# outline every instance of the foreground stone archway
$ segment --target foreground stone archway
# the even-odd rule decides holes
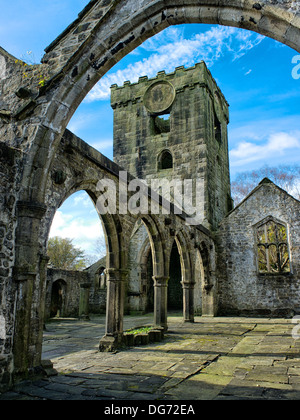
[[[239,27],[260,33],[286,44],[299,51],[300,28],[299,7],[293,1],[275,2],[265,0],[258,3],[252,0],[243,1],[233,0],[220,3],[219,1],[186,1],[166,0],[144,1],[125,0],[127,1],[91,1],[76,21],[47,48],[43,61],[49,66],[52,77],[46,86],[45,91],[37,101],[42,119],[32,141],[32,151],[26,164],[24,180],[29,183],[24,185],[24,195],[34,195],[38,202],[42,199],[48,168],[61,137],[74,112],[90,90],[111,67],[147,39],[169,26],[184,23],[207,23]],[[37,171],[31,172],[33,167],[43,167],[45,176],[37,175]],[[46,93],[49,98],[46,105],[42,99]],[[45,160],[45,149],[49,150]],[[84,38],[84,43],[78,40]]]
[[[2,147],[3,164],[9,173],[9,192],[5,192],[3,215],[10,240],[4,248],[7,268],[2,270],[4,296],[8,290],[12,297],[7,303],[5,323],[1,333],[2,347],[5,351],[0,372],[6,383],[10,383],[13,376],[19,372],[23,373],[38,366],[41,353],[41,312],[38,302],[43,296],[47,259],[40,235],[42,221],[48,210],[47,187],[56,158],[56,154],[68,123],[77,108],[89,91],[111,67],[144,41],[169,26],[184,23],[205,23],[227,25],[251,30],[270,37],[288,45],[300,52],[300,22],[299,3],[287,0],[279,1],[263,0],[259,2],[244,0],[219,1],[215,0],[139,0],[91,0],[76,21],[47,48],[42,64],[31,69],[32,77],[24,80],[22,70],[13,57],[0,49],[0,54],[6,73],[1,81],[2,97],[5,107],[1,112],[0,134],[5,143]],[[110,253],[114,263],[108,271],[108,280],[111,287],[111,294],[122,300],[126,261],[121,223],[117,222],[115,239],[120,251]],[[156,283],[161,293],[160,304],[164,301],[164,292],[167,279],[165,266],[157,275]],[[122,325],[117,308],[107,329],[108,333],[120,333]],[[36,77],[42,68],[47,70],[49,79],[41,90],[37,90]],[[157,306],[160,325],[167,321],[162,306]],[[33,331],[39,331],[38,336],[33,337]]]

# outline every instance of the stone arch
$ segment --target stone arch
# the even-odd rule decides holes
[[[141,265],[141,278],[145,283],[145,288],[144,290],[146,294],[145,309],[145,313],[154,311],[154,299],[153,276],[153,261],[151,249],[150,241],[146,241],[141,251],[139,260]]]
[[[45,230],[41,236],[48,238],[50,229],[55,213],[64,202],[74,194],[81,191],[86,192],[94,206],[99,217],[99,221],[102,225],[105,237],[107,253],[106,266],[107,269],[111,268],[120,269],[126,266],[121,249],[122,251],[122,232],[121,221],[118,215],[104,214],[106,215],[100,215],[97,207],[97,180],[83,180],[74,184],[70,187],[66,186],[59,199],[57,199],[55,205],[50,208],[49,215],[45,221],[46,225]]]
[[[183,229],[176,234],[175,239],[179,253],[180,257],[182,278],[183,298],[183,317],[185,322],[194,322],[194,277],[193,272],[194,272],[191,261],[191,257],[192,251],[189,244],[188,235]]]
[[[187,233],[183,230],[181,230],[176,233],[175,238],[176,243],[179,251],[181,261],[182,273],[182,281],[185,283],[192,283],[193,281],[193,272],[191,262],[191,251],[189,243],[187,236]]]
[[[133,231],[130,237],[128,256],[128,268],[129,272],[128,283],[128,298],[129,312],[133,310],[145,313],[153,312],[154,304],[153,270],[153,259],[149,234],[145,225],[139,217],[134,225]]]
[[[64,279],[60,279],[55,281],[52,285],[51,292],[50,314],[50,318],[57,317],[63,317],[64,315],[64,311],[66,303],[67,289],[67,284]]]
[[[172,169],[174,164],[174,161],[173,156],[170,150],[166,149],[159,154],[157,161],[157,167],[159,171],[163,170]]]
[[[166,266],[165,257],[165,253],[163,245],[165,242],[163,235],[160,229],[159,224],[154,216],[146,216],[140,217],[145,226],[148,232],[153,262],[153,276],[156,277],[165,276],[165,270]]]
[[[163,230],[155,216],[146,215],[141,217],[142,220],[145,225],[148,232],[153,262],[154,299],[154,325],[163,328],[167,331],[167,284],[168,280],[167,273],[166,254],[165,256],[166,248],[166,239]]]
[[[99,214],[97,207],[97,201],[99,194],[97,191],[97,185],[98,179],[84,179],[79,182],[74,183],[71,187],[68,187],[61,196],[59,203],[61,203],[76,192],[83,190],[88,194],[94,204],[102,223],[105,234],[107,252],[105,269],[107,290],[106,319],[106,334],[100,343],[100,349],[107,348],[114,348],[119,345],[122,339],[123,331],[124,304],[125,288],[127,277],[127,262],[126,241],[124,237],[121,217],[116,214]],[[53,208],[52,210],[52,218],[54,215]],[[59,207],[57,202],[56,208]]]
[[[175,238],[171,246],[169,263],[168,290],[168,311],[178,311],[183,312],[183,292],[184,284],[183,280],[184,274],[183,272],[184,268],[180,248]]]
[[[37,201],[42,202],[45,183],[45,177],[38,171],[31,171],[33,167],[47,169],[51,163],[56,148],[63,132],[76,109],[90,90],[111,67],[145,40],[169,26],[184,23],[202,23],[217,24],[238,27],[253,31],[265,35],[300,51],[300,37],[299,20],[296,16],[297,8],[289,5],[271,4],[266,0],[257,3],[253,0],[243,3],[237,0],[230,0],[220,7],[220,2],[216,0],[209,3],[196,1],[157,0],[137,3],[133,0],[126,0],[113,5],[108,3],[106,10],[101,10],[102,14],[106,13],[104,18],[98,20],[94,18],[92,29],[84,34],[85,41],[77,44],[73,41],[70,55],[66,54],[63,69],[55,59],[69,38],[73,40],[74,34],[68,29],[48,47],[43,62],[51,64],[53,77],[47,85],[45,91],[51,94],[51,102],[46,105],[40,103],[43,120],[36,131],[31,155],[25,167],[24,180],[29,179],[27,186],[34,194]],[[101,2],[88,6],[74,25],[82,27],[92,8],[95,15],[97,10],[103,7]],[[25,188],[24,195],[28,194],[29,190]],[[45,154],[45,146],[49,152]],[[70,26],[73,31],[75,26]]]
[[[69,121],[77,108],[89,91],[114,64],[151,36],[169,26],[184,23],[207,23],[234,26],[251,30],[273,38],[300,52],[300,31],[299,18],[296,14],[298,5],[291,1],[272,3],[268,0],[242,2],[238,0],[231,0],[220,6],[220,0],[203,1],[189,0],[143,0],[138,2],[132,0],[106,2],[101,14],[96,12],[104,6],[102,2],[90,2],[90,6],[81,14],[80,18],[63,33],[48,49],[43,62],[48,63],[52,77],[34,101],[34,117],[30,121],[25,149],[20,193],[16,207],[18,222],[16,233],[16,245],[14,275],[17,290],[16,321],[14,337],[15,370],[23,371],[29,366],[37,366],[40,362],[30,357],[29,344],[36,345],[36,359],[40,356],[38,337],[35,343],[29,341],[31,323],[39,324],[39,308],[32,308],[32,291],[35,287],[40,294],[40,282],[46,263],[46,257],[41,252],[38,234],[42,220],[47,210],[45,202],[48,177],[60,142]],[[110,255],[114,267],[109,274],[109,284],[121,301],[126,253],[122,251],[122,232],[120,219],[112,217],[107,223],[114,233],[114,241],[121,251],[116,255]],[[153,240],[152,248],[159,257],[155,264],[157,287],[165,288],[164,276],[166,272],[164,252],[158,247],[159,240]],[[108,333],[118,337],[121,330],[121,319],[117,319],[120,308],[114,307],[111,316],[112,321],[107,328]],[[81,33],[90,16],[89,12],[94,13],[94,24],[88,32]],[[157,308],[157,319],[164,324],[163,309]],[[62,49],[69,41],[73,47],[62,56]],[[76,30],[80,35],[77,44],[74,40]],[[37,314],[35,321],[30,319],[32,312]],[[28,337],[23,339],[24,330]],[[30,120],[23,120],[25,126]],[[148,222],[151,231],[154,226]]]

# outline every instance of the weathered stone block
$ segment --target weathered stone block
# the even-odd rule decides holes
[[[99,351],[102,352],[113,352],[117,349],[118,345],[118,341],[116,337],[106,335],[100,340]]]

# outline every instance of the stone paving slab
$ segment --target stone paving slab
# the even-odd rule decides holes
[[[51,360],[58,375],[21,383],[15,386],[13,390],[0,395],[0,400],[63,400],[178,401],[223,400],[276,399],[291,400],[300,399],[300,342],[291,338],[294,325],[289,319],[225,318],[205,318],[197,317],[194,324],[185,324],[177,316],[169,318],[169,329],[163,342],[132,348],[124,348],[114,353],[100,353],[98,350],[99,340],[104,333],[105,317],[95,317],[90,322],[74,320],[58,320],[47,325],[44,337],[43,356]],[[127,328],[151,324],[152,316],[140,317],[126,317],[125,324]]]

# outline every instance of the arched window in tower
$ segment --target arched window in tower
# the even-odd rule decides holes
[[[290,265],[289,249],[287,227],[283,224],[270,217],[258,225],[256,229],[258,253],[258,270],[260,274],[279,274],[290,273],[291,270]]]
[[[158,170],[162,170],[171,169],[173,168],[173,157],[170,151],[168,150],[164,150],[160,155],[158,159]]]

